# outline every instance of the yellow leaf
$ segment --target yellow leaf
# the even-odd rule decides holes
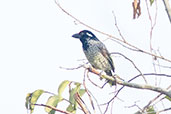
[[[34,91],[31,95],[31,101],[30,99],[31,108],[30,106],[31,112],[33,112],[34,108],[34,104],[35,104],[42,93],[44,93],[44,90],[39,90],[41,89]]]
[[[46,105],[51,106],[51,107],[56,108],[57,105],[61,100],[62,102],[62,98],[60,96],[56,95],[49,97],[48,101],[47,101]],[[53,110],[51,108],[45,107],[45,111],[48,113]]]
[[[62,96],[62,94],[67,85],[71,82],[67,80],[66,80],[64,81],[60,84],[60,85],[58,89],[58,95],[61,96]]]

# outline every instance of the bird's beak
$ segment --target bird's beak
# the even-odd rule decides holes
[[[80,39],[79,38],[81,37],[80,34],[76,33],[77,34],[72,35],[72,37]]]

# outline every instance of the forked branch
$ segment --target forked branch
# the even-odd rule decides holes
[[[115,82],[115,80],[117,84],[122,85],[128,87],[130,87],[138,89],[143,89],[150,90],[161,93],[162,94],[169,96],[171,99],[171,89],[170,91],[166,89],[159,87],[154,86],[146,84],[141,84],[131,83],[123,80],[117,77],[120,77],[116,75],[115,74],[115,78],[112,77],[107,75],[101,75],[101,79],[102,78],[113,81]],[[89,72],[95,73],[93,74],[97,74],[98,77],[100,74],[100,72],[99,72],[95,69],[91,67],[92,68],[86,68],[90,71]]]

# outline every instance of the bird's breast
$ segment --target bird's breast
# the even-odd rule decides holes
[[[99,46],[89,44],[85,50],[83,46],[83,50],[85,54],[85,55],[89,62],[94,68],[99,69],[104,71],[109,70],[111,70],[111,67],[107,59],[108,58],[106,58],[102,55],[101,50],[97,47]]]

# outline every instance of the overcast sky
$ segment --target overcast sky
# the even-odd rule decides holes
[[[84,53],[82,51],[81,43],[77,40],[71,37],[73,34],[85,29],[90,29],[80,24],[61,11],[57,6],[53,0],[1,0],[0,3],[0,79],[0,91],[1,89],[0,101],[1,113],[25,114],[27,113],[24,102],[27,93],[32,92],[37,89],[47,90],[56,93],[59,84],[64,80],[71,80],[79,82],[82,82],[83,78],[84,69],[70,71],[58,68],[61,67],[59,66],[72,68],[78,66],[84,62],[77,60],[85,59]],[[99,0],[59,0],[61,6],[73,15],[85,23],[95,28],[119,38],[120,37],[116,28],[114,18],[112,11],[114,12],[117,19],[117,23],[123,35],[127,41],[145,50],[149,51],[150,27],[150,23],[144,1],[141,5],[142,10],[142,14],[138,19],[134,20],[132,18],[132,8],[131,1],[127,1]],[[152,42],[155,49],[159,49],[162,55],[167,58],[171,58],[170,41],[171,43],[171,26],[162,1],[158,1],[157,23],[154,29]],[[110,40],[105,40],[107,37],[92,30],[99,39],[104,42],[110,52],[120,52],[133,59],[137,66],[145,73],[153,71],[152,61],[150,56],[133,52]],[[141,94],[148,101],[156,96],[157,94],[153,92],[137,90],[140,94],[135,94],[136,90],[132,89],[128,89],[128,91],[123,92],[119,97],[125,101],[123,102],[118,100],[114,106],[114,112],[115,114],[127,113],[131,114],[138,110],[137,108],[124,108],[124,106],[133,105],[138,99],[138,105],[143,106],[148,103],[141,100]],[[138,73],[130,63],[122,58],[113,56],[116,69],[116,73],[126,80],[127,80],[134,76]],[[97,98],[101,99],[100,103],[103,103],[109,100],[108,94],[114,90],[110,90],[110,92],[101,92],[97,91],[98,95]],[[171,80],[162,80],[158,79],[158,85],[165,88],[170,84]],[[37,107],[34,114],[45,114],[43,108]],[[169,74],[171,73],[170,69],[163,69],[159,72]],[[155,5],[154,3],[151,14],[154,14],[155,9]],[[154,78],[151,79],[149,84],[154,84]],[[167,63],[161,62],[165,65],[171,65]],[[93,87],[93,90],[98,89],[96,87]],[[150,92],[147,95],[143,92]],[[41,102],[41,103],[45,103],[46,99]],[[139,82],[143,83],[141,78]]]

